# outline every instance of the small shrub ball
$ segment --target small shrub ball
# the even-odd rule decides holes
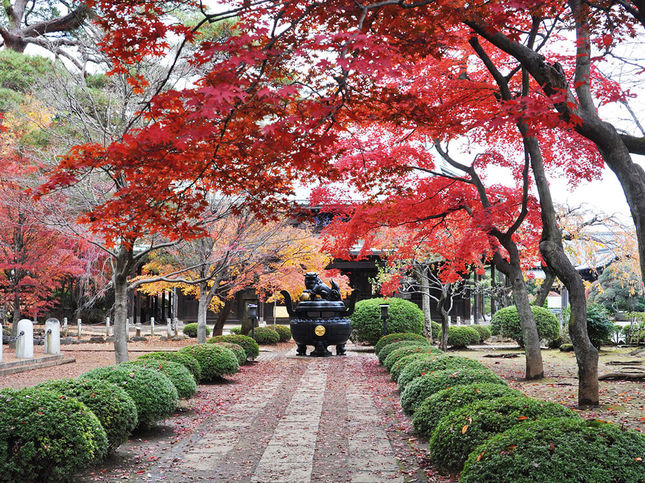
[[[507,385],[505,381],[487,369],[486,371],[475,369],[465,368],[463,369],[436,371],[417,378],[408,384],[401,395],[401,405],[405,413],[410,415],[414,413],[420,404],[428,397],[446,388],[461,385],[476,383],[496,383],[502,385]]]
[[[273,325],[272,328],[279,334],[280,338],[280,342],[286,342],[290,340],[292,336],[291,331],[289,326],[285,325]]]
[[[404,346],[390,352],[383,362],[383,365],[388,372],[391,372],[393,365],[399,360],[408,355],[415,354],[422,354],[439,356],[445,354],[440,350],[428,345],[417,346],[413,345],[411,346]]]
[[[499,310],[492,316],[490,328],[493,335],[500,335],[515,340],[522,348],[524,344],[523,337],[516,306],[513,305]],[[543,307],[531,306],[537,328],[539,338],[550,342],[555,340],[560,337],[559,322],[553,313]]]
[[[414,346],[419,347],[425,347],[429,348],[431,347],[428,341],[424,340],[402,340],[404,341],[394,342],[389,344],[383,347],[379,353],[378,358],[380,364],[383,364],[388,355],[395,350],[404,347],[410,347]]]
[[[173,352],[155,352],[146,354],[140,356],[137,360],[152,359],[161,360],[165,360],[182,364],[190,371],[197,383],[199,383],[201,379],[201,368],[198,361],[193,357],[185,353]]]
[[[381,349],[387,345],[395,342],[399,342],[405,340],[415,340],[423,342],[428,340],[423,335],[415,333],[392,333],[384,336],[380,338],[374,347],[374,353],[378,356]]]
[[[375,345],[382,335],[383,324],[381,318],[381,310],[379,305],[384,303],[389,304],[387,324],[387,334],[403,332],[421,334],[424,320],[423,311],[413,302],[398,298],[375,298],[359,301],[356,305],[355,311],[351,316],[351,323],[353,330],[352,339],[358,342],[365,342],[371,345]]]
[[[416,378],[432,372],[446,370],[451,370],[469,368],[494,374],[491,370],[479,362],[465,357],[445,355],[431,360],[424,360],[416,361],[408,365],[401,373],[398,379],[398,388],[401,393],[409,383]]]
[[[112,451],[125,442],[138,424],[137,409],[135,403],[125,390],[109,382],[89,379],[61,379],[53,381],[48,381],[40,384],[36,387],[58,392],[66,396],[76,398],[87,406],[98,418],[106,433],[108,444],[108,451]]]
[[[229,335],[222,335],[213,337],[208,340],[209,343],[225,342],[229,342],[241,345],[247,355],[247,359],[253,360],[258,357],[259,353],[259,345],[253,338],[242,335],[233,334]]]
[[[113,383],[124,389],[133,400],[137,408],[138,428],[146,428],[152,426],[155,422],[171,415],[177,406],[178,394],[176,389],[169,378],[161,372],[138,365],[117,365],[97,368],[83,374],[80,378],[97,379]]]
[[[202,371],[202,380],[206,382],[211,382],[218,381],[226,375],[230,375],[238,372],[239,366],[236,355],[230,349],[214,344],[198,344],[184,347],[178,352],[186,353],[196,358],[200,364]]]
[[[139,359],[135,361],[123,364],[137,364],[161,372],[170,379],[177,391],[179,398],[184,399],[188,399],[195,395],[197,388],[196,381],[188,369],[183,365],[176,362],[150,359]]]
[[[258,344],[265,344],[272,345],[276,344],[280,341],[280,337],[277,331],[269,327],[257,327],[254,331],[254,337]]]
[[[432,462],[446,472],[453,473],[461,471],[468,456],[478,446],[494,435],[501,433],[518,424],[539,419],[567,417],[579,418],[572,410],[561,404],[524,397],[507,396],[491,400],[479,401],[456,410],[443,417],[438,423],[433,432],[429,444]]]
[[[186,324],[183,328],[183,333],[187,336],[192,338],[196,338],[197,336],[198,328],[198,324],[196,323],[188,323],[190,324]],[[206,328],[206,337],[210,336],[210,329],[207,325]]]
[[[492,336],[489,326],[485,326],[476,324],[470,326],[478,332],[480,339],[479,338],[479,343],[483,343]]]
[[[218,346],[224,347],[230,350],[235,354],[237,359],[240,366],[246,362],[247,358],[246,353],[242,347],[238,344],[227,342],[220,342],[214,344]]]
[[[523,481],[532,481],[550,483],[608,482],[641,483],[645,481],[645,436],[634,431],[621,429],[619,425],[599,421],[569,418],[545,419],[518,425],[489,439],[470,453],[460,477],[462,483],[493,481],[500,483],[513,483]]]
[[[447,344],[454,348],[465,348],[469,345],[478,344],[480,340],[479,332],[471,326],[450,326],[448,333]],[[441,338],[442,332],[439,333],[439,338]]]
[[[428,359],[429,360],[434,359],[441,356],[435,353],[427,352],[415,352],[413,353],[409,353],[396,361],[392,366],[390,371],[391,379],[392,381],[397,382],[400,374],[407,365],[415,361]],[[388,359],[393,355],[391,354]]]
[[[491,400],[505,396],[510,396],[521,397],[522,395],[519,391],[500,384],[480,383],[475,383],[461,386],[450,387],[434,394],[423,401],[416,410],[413,417],[413,424],[415,432],[427,438],[431,437],[433,431],[440,419],[455,410],[475,402],[485,400]]]
[[[106,434],[97,416],[84,404],[78,400],[54,391],[38,388],[25,388],[20,390],[6,389],[0,390],[0,473],[0,481],[22,482],[67,480],[76,472],[102,459],[107,452],[108,444]]]

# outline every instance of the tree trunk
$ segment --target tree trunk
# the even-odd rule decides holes
[[[534,304],[538,306],[542,307],[547,299],[549,293],[557,277],[551,268],[546,265],[543,269],[545,273],[545,279],[540,288],[537,295]]]
[[[525,282],[522,270],[513,264],[511,267],[511,272],[510,276],[513,290],[513,297],[516,308],[517,307],[518,315],[522,332],[526,357],[526,379],[530,380],[544,378],[544,372],[543,363],[541,355],[540,341]]]
[[[571,315],[569,323],[569,332],[576,356],[579,382],[578,393],[578,406],[593,406],[599,404],[598,362],[598,352],[589,339],[587,331],[585,288],[581,277],[566,255],[563,248],[561,231],[558,224],[548,182],[544,170],[544,165],[539,146],[536,139],[527,137],[524,130],[526,150],[530,153],[532,168],[540,200],[543,229],[540,251],[545,261],[565,286],[569,292],[571,307]]]
[[[233,305],[234,299],[226,299],[224,305],[219,312],[215,323],[213,329],[213,335],[222,335],[224,325],[229,315]]]
[[[442,330],[439,344],[439,348],[443,351],[447,351],[448,344],[447,342],[450,324],[449,323],[449,317],[448,313],[445,309],[444,305],[447,298],[447,288],[442,285],[441,294],[438,302],[438,306],[441,314],[442,326]]]
[[[513,293],[513,299],[518,312],[519,321],[522,331],[526,361],[525,377],[529,380],[544,378],[544,368],[541,353],[539,336],[529,300],[528,293],[519,261],[519,253],[516,245],[508,235],[500,240],[509,253],[510,257],[510,262],[504,259],[498,251],[493,259],[497,267],[506,277],[510,281]]]
[[[20,298],[17,292],[15,294],[14,292],[13,308],[12,321],[11,336],[16,337],[17,335],[18,323],[20,320],[21,315],[20,310]],[[14,339],[10,344],[10,348],[15,348],[16,342]]]
[[[201,344],[206,342],[206,338],[207,316],[209,304],[212,297],[210,299],[208,285],[205,281],[200,284],[200,292],[198,304],[197,331],[197,342]]]
[[[426,266],[421,266],[417,268],[417,273],[419,277],[422,301],[422,308],[424,315],[423,333],[429,340],[431,344],[433,342],[432,333],[432,322],[430,306],[430,283],[427,271],[430,268]]]
[[[120,274],[116,274],[113,278],[114,292],[114,324],[113,328],[114,340],[115,358],[117,363],[124,362],[129,360],[127,342],[127,335],[126,331],[128,311],[128,289],[127,276]]]

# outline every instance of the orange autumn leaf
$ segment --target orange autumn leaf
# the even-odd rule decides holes
[[[463,433],[461,434],[465,434],[468,429],[469,426],[468,425],[464,425],[462,428],[461,432]]]

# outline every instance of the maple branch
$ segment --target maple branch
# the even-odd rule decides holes
[[[151,252],[160,249],[175,246],[183,241],[180,239],[178,240],[161,243],[157,245],[154,245],[154,242],[151,242],[150,246],[142,251],[133,256],[133,262],[137,263]]]
[[[623,142],[630,153],[635,154],[645,155],[645,137],[639,137],[633,136],[626,134],[622,134],[618,133],[619,136]]]
[[[205,277],[200,279],[190,280],[182,278],[170,278],[176,275],[192,270],[204,265],[204,263],[200,263],[195,265],[181,269],[165,275],[146,279],[136,280],[128,285],[128,290],[132,290],[142,285],[146,284],[155,283],[161,281],[173,283],[181,283],[193,285],[209,280],[213,276]]]

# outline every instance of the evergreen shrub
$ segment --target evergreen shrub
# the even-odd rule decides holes
[[[34,387],[16,390],[10,389],[0,390],[0,468],[0,481],[16,482],[35,481],[56,481],[67,480],[76,472],[96,462],[105,456],[108,446],[106,434],[99,420],[87,406],[78,400],[54,391]]]
[[[389,344],[406,340],[410,340],[423,342],[428,340],[422,334],[412,333],[393,333],[381,337],[377,342],[374,347],[374,353],[378,356],[381,349]]]
[[[205,382],[212,382],[220,380],[225,375],[230,375],[238,372],[239,366],[236,355],[230,349],[214,344],[198,344],[196,345],[186,346],[179,350],[180,353],[186,353],[197,359],[200,365],[202,373],[202,380]]]
[[[158,360],[165,360],[182,364],[190,371],[197,383],[199,383],[201,379],[201,368],[198,361],[193,357],[185,353],[181,353],[177,352],[155,352],[141,355],[137,360],[153,359]]]
[[[470,453],[460,477],[462,483],[493,481],[500,483],[514,483],[520,481],[534,481],[548,483],[609,482],[645,482],[645,436],[635,431],[625,430],[618,425],[599,421],[570,418],[544,419],[516,426],[489,439]]]
[[[374,346],[382,335],[383,324],[380,315],[380,304],[389,304],[387,324],[387,333],[412,333],[421,334],[424,320],[423,311],[413,302],[398,298],[374,298],[357,302],[354,312],[351,316],[351,323],[353,330],[352,339],[358,342],[366,342]]]
[[[174,412],[178,401],[178,392],[168,377],[159,371],[136,365],[118,365],[97,368],[87,372],[80,376],[81,379],[96,379],[106,381],[117,385],[125,390],[135,403],[137,410],[138,424],[137,428],[147,428],[157,421],[169,416]]]
[[[138,424],[137,409],[135,403],[125,390],[110,382],[88,379],[60,379],[43,382],[35,387],[60,393],[68,397],[77,399],[87,406],[98,418],[107,436],[108,451],[112,451],[125,442]]]
[[[423,345],[419,346],[413,345],[408,346],[404,346],[394,350],[385,358],[383,365],[390,373],[393,366],[397,361],[408,355],[415,354],[421,354],[439,356],[445,354],[437,348],[427,345]]]
[[[290,340],[292,336],[291,333],[290,327],[286,325],[273,325],[275,326],[270,326],[279,334],[280,338],[280,342],[286,342]]]
[[[247,358],[246,353],[242,347],[238,344],[233,343],[229,342],[219,342],[214,344],[216,345],[224,347],[232,351],[236,356],[239,366],[243,365],[246,361]]]
[[[241,345],[247,355],[247,359],[254,360],[259,354],[259,346],[257,342],[252,338],[247,336],[235,334],[231,334],[229,335],[222,335],[213,337],[208,340],[209,343],[225,342],[229,342]]]
[[[449,328],[447,341],[448,345],[454,348],[465,348],[469,345],[478,344],[480,341],[480,336],[478,331],[471,326],[450,326]],[[439,338],[442,336],[440,331]]]
[[[179,398],[184,399],[188,399],[195,395],[197,388],[197,384],[193,376],[185,366],[177,362],[151,359],[138,359],[135,361],[120,364],[123,365],[140,365],[147,368],[155,370],[167,376],[170,380],[177,391]]]
[[[385,360],[389,355],[389,354],[398,349],[405,347],[415,347],[432,348],[427,340],[402,340],[404,341],[394,342],[389,344],[383,347],[380,351],[378,355],[379,363],[383,365]]]
[[[440,391],[450,387],[475,383],[496,383],[502,385],[507,385],[505,381],[498,376],[494,374],[488,369],[483,370],[468,368],[462,368],[464,369],[436,371],[417,378],[411,381],[405,388],[401,395],[401,406],[406,414],[412,415],[423,401],[430,396]]]
[[[277,331],[269,327],[257,327],[254,331],[254,337],[258,344],[267,344],[272,345],[277,344],[280,340],[280,336]]]
[[[432,461],[442,470],[451,473],[459,472],[470,453],[492,436],[503,432],[518,424],[540,419],[569,417],[578,418],[575,412],[561,404],[545,401],[541,401],[527,397],[505,396],[491,400],[478,401],[454,411],[440,419],[433,432],[429,444]]]
[[[183,328],[183,333],[187,336],[192,338],[196,338],[197,336],[198,324],[196,323],[188,323],[190,324],[186,324]],[[206,328],[206,337],[210,336],[210,329],[207,325]]]
[[[485,326],[476,324],[469,326],[471,327],[477,331],[479,335],[479,343],[483,343],[492,336],[489,326]]]
[[[473,369],[484,372],[494,373],[480,362],[460,356],[454,356],[444,355],[435,359],[427,360],[422,360],[416,361],[408,365],[401,373],[398,379],[398,388],[401,393],[411,381],[426,374],[438,371],[458,369]]]
[[[405,355],[396,361],[392,366],[390,370],[391,380],[394,382],[398,382],[398,379],[401,373],[409,364],[418,360],[423,360],[427,359],[429,360],[434,359],[442,356],[439,354],[433,353],[429,351],[424,352],[417,352],[409,353]],[[391,353],[386,360],[386,364],[392,355]],[[404,349],[400,349],[392,353],[394,354],[400,350]]]
[[[441,418],[455,410],[475,402],[485,400],[492,400],[500,397],[507,396],[522,397],[522,394],[516,390],[499,384],[483,383],[472,384],[450,387],[434,394],[423,401],[414,413],[413,424],[415,431],[426,438],[430,438],[435,427]]]
[[[524,345],[522,331],[519,322],[519,318],[516,306],[509,306],[499,310],[493,315],[490,328],[493,335],[500,335],[504,337],[514,339],[522,348]],[[536,306],[531,306],[534,316],[537,328],[538,334],[541,340],[552,341],[559,337],[559,323],[554,314],[547,309]]]

